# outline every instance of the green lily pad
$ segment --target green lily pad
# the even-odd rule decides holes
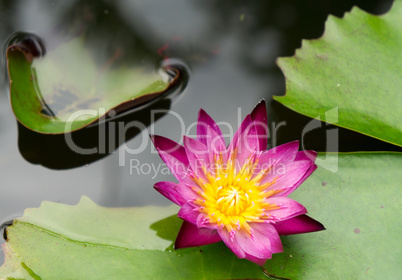
[[[272,260],[267,262],[267,270],[278,275],[294,279],[399,279],[402,274],[402,269],[399,263],[402,258],[402,252],[400,244],[402,233],[400,213],[402,200],[399,195],[402,178],[402,153],[352,153],[350,154],[326,154],[325,161],[326,165],[339,166],[339,170],[335,173],[319,167],[313,174],[291,197],[306,206],[311,216],[323,223],[326,227],[326,231],[320,232],[282,237],[285,252],[281,254],[275,254]]]
[[[57,134],[70,132],[87,126],[100,118],[109,116],[108,112],[113,110],[112,116],[162,95],[177,79],[178,75],[172,79],[155,74],[153,67],[148,68],[143,65],[135,68],[119,63],[120,67],[114,67],[115,61],[120,59],[119,50],[103,63],[98,63],[85,46],[83,38],[75,38],[68,42],[60,45],[42,57],[38,56],[35,52],[22,44],[11,45],[7,50],[8,68],[10,80],[10,97],[13,110],[20,123],[32,130],[42,133]]]
[[[262,268],[246,260],[240,260],[222,243],[196,248],[173,250],[172,243],[181,225],[181,220],[174,215],[178,210],[178,206],[161,207],[149,206],[137,208],[106,208],[96,205],[88,197],[83,197],[78,205],[72,206],[48,202],[43,202],[39,208],[26,210],[23,217],[15,220],[13,225],[7,228],[8,243],[2,244],[6,260],[0,271],[0,279],[79,279],[220,279],[265,278]]]
[[[26,210],[23,217],[15,220],[13,225],[7,228],[8,242],[3,245],[6,261],[0,269],[0,279],[57,279],[62,276],[66,279],[236,279],[249,278],[266,279],[260,267],[246,260],[240,260],[221,242],[202,247],[174,250],[172,245],[182,221],[175,216],[178,210],[177,206],[161,207],[149,206],[138,208],[106,208],[98,206],[84,196],[80,203],[74,206],[45,202],[39,208]],[[402,254],[399,244],[402,230],[399,226],[401,199],[398,195],[402,178],[402,153],[355,153],[351,154],[319,154],[327,165],[339,166],[336,174],[321,167],[291,196],[306,206],[311,215],[326,226],[327,231],[283,237],[284,253],[274,255],[272,260],[268,260],[264,267],[271,274],[296,279],[397,279],[402,272],[399,264]]]
[[[324,121],[359,132],[402,147],[402,99],[400,91],[402,86],[402,0],[396,0],[392,8],[385,16],[375,16],[355,8],[342,19],[330,16],[327,21],[324,35],[319,40],[303,40],[301,49],[298,49],[293,57],[278,59],[278,64],[286,78],[286,95],[274,98],[287,107],[297,112],[313,118],[319,118]]]

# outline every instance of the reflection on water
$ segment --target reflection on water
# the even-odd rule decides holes
[[[10,35],[18,31],[30,31],[44,39],[48,53],[66,39],[85,34],[92,49],[103,62],[116,50],[116,46],[125,47],[124,60],[130,63],[140,63],[143,56],[151,57],[154,68],[164,57],[178,57],[191,69],[192,75],[184,95],[172,104],[164,104],[172,110],[149,126],[145,133],[155,133],[179,141],[184,128],[188,128],[196,120],[198,108],[203,108],[217,121],[227,121],[232,127],[237,128],[239,119],[243,118],[262,97],[268,100],[269,124],[281,125],[275,139],[269,139],[271,144],[278,144],[302,138],[301,132],[310,119],[299,115],[270,100],[273,95],[281,95],[285,92],[283,75],[275,64],[275,57],[292,55],[303,38],[317,38],[322,34],[325,19],[329,13],[341,16],[355,4],[372,13],[386,12],[392,1],[371,0],[325,1],[316,0],[307,4],[302,1],[191,1],[187,0],[117,1],[27,1],[0,1],[0,39],[4,44]],[[84,164],[85,160],[72,158],[56,149],[56,145],[36,135],[22,132],[17,140],[17,126],[8,101],[6,86],[0,86],[0,222],[21,214],[26,207],[38,207],[43,200],[75,204],[84,193],[97,203],[106,206],[127,206],[157,204],[162,205],[167,202],[151,187],[157,181],[174,181],[174,176],[155,171],[162,163],[148,139],[141,133],[125,142],[132,149],[144,146],[143,152],[136,154],[126,153],[119,147],[113,154],[91,163],[86,167],[57,171],[27,162],[18,151],[18,143],[22,154],[30,161],[48,166],[63,168]],[[395,150],[394,146],[339,128],[339,148],[344,151],[361,150]],[[322,126],[304,137],[305,148],[328,151],[326,138],[327,126]],[[133,54],[141,51],[141,57]]]

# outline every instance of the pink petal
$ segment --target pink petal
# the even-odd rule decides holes
[[[183,139],[184,148],[190,165],[192,169],[198,177],[200,177],[206,181],[206,177],[202,168],[202,166],[210,166],[210,157],[208,147],[204,144],[197,140],[184,136]]]
[[[232,238],[230,234],[225,228],[218,229],[218,232],[225,244],[240,258],[245,258],[258,264],[263,265],[267,259],[271,258],[273,253],[283,252],[283,248],[278,234],[275,228],[270,224],[261,224],[251,223],[250,225],[253,231],[253,237],[248,236],[244,231],[237,231],[234,233]]]
[[[234,240],[245,254],[245,258],[258,264],[259,265],[263,265],[267,259],[271,258],[273,253],[283,252],[283,247],[279,236],[275,228],[270,224],[265,224],[251,223],[250,226],[252,229],[253,235],[252,237],[248,236],[245,232],[241,231],[237,231],[234,236]]]
[[[217,224],[215,223],[210,223],[209,219],[205,213],[200,213],[197,218],[196,225],[199,228],[205,228],[211,230],[215,230],[219,228]]]
[[[178,183],[180,184],[176,184],[174,187],[177,192],[186,202],[191,204],[191,202],[197,199],[198,199],[202,198],[192,189],[194,188],[198,188],[193,186],[184,184],[182,183]]]
[[[247,256],[245,258],[250,261],[255,263],[260,266],[263,266],[265,263],[267,259],[261,259],[253,256],[246,253],[245,255]]]
[[[175,249],[200,246],[206,245],[214,243],[221,241],[220,237],[216,230],[203,229],[199,229],[198,227],[191,223],[184,221],[177,236],[175,244]]]
[[[298,152],[299,145],[299,141],[294,141],[276,147],[262,153],[259,159],[259,165],[255,168],[254,173],[256,175],[262,170],[266,168],[280,164],[285,164],[294,161],[295,158]]]
[[[253,238],[252,238],[242,231],[237,231],[235,235],[235,240],[243,251],[247,254],[260,259],[268,259],[272,257],[271,244],[270,238],[267,236],[273,232],[278,235],[274,227],[269,224],[265,224],[269,227],[266,227],[272,229],[270,232],[268,228],[268,231],[264,234],[262,234],[258,231],[253,231]]]
[[[230,152],[237,148],[236,166],[242,167],[246,160],[250,155],[255,153],[258,149],[259,145],[257,131],[252,120],[250,115],[247,115],[246,117],[235,134],[230,144],[228,149]]]
[[[258,137],[258,150],[260,151],[264,151],[267,149],[268,127],[267,118],[267,114],[265,100],[261,100],[254,109],[251,114],[251,117],[255,125]]]
[[[315,162],[315,160],[317,156],[317,152],[310,150],[305,150],[303,151],[299,151],[296,156],[295,161],[305,160],[309,160],[313,162]]]
[[[227,158],[228,150],[226,149],[226,145],[223,136],[218,134],[216,131],[209,127],[207,130],[207,139],[206,137],[207,146],[209,150],[210,158],[210,162],[213,163],[214,161],[214,155],[222,154],[223,158],[223,162],[227,162]]]
[[[294,160],[297,154],[299,146],[299,141],[295,141],[289,142],[273,148],[267,151],[267,155],[271,158],[275,159],[275,162],[289,162]]]
[[[266,200],[267,203],[274,204],[280,207],[280,209],[266,211],[265,213],[269,215],[273,221],[277,221],[286,220],[294,217],[299,215],[307,213],[307,211],[305,207],[296,201],[286,197],[271,197],[267,199]]]
[[[276,229],[278,231],[279,235],[285,235],[298,234],[318,231],[325,230],[325,227],[319,222],[313,219],[306,215],[301,215],[273,224],[273,225]]]
[[[277,195],[286,196],[287,196],[299,187],[317,168],[317,165],[314,164],[310,166],[310,167],[300,179],[295,183],[293,185],[291,188],[289,188],[283,192],[282,192]]]
[[[157,191],[176,204],[180,206],[181,206],[186,203],[186,200],[175,190],[176,183],[164,181],[155,184],[154,187]]]
[[[178,180],[185,183],[193,184],[193,182],[189,176],[188,172],[191,169],[186,155],[184,147],[173,141],[167,138],[161,136],[155,135],[151,135],[151,138],[160,156]]]
[[[211,117],[202,109],[200,109],[198,117],[197,126],[197,139],[202,143],[206,145],[207,145],[207,141],[206,140],[208,136],[208,132],[207,131],[208,127],[212,128],[218,135],[223,136],[219,127]]]
[[[306,174],[314,164],[310,161],[306,160],[304,161],[297,161],[284,164],[280,163],[276,165],[272,168],[267,176],[262,180],[260,184],[264,184],[270,182],[274,183],[265,190],[283,190],[272,197],[279,196],[286,196],[295,190],[300,184],[299,183],[306,175]]]
[[[171,156],[175,158],[181,162],[185,165],[188,165],[188,160],[183,147],[179,144],[165,137],[157,135],[151,135],[150,137],[158,151],[161,156],[166,154]]]
[[[235,238],[232,239],[229,233],[226,229],[227,228],[217,229],[219,236],[220,236],[222,240],[226,245],[238,258],[242,259],[246,257],[246,256],[245,252],[241,249],[239,245],[234,239]]]
[[[178,213],[178,217],[179,217],[184,220],[189,222],[195,224],[197,223],[197,219],[200,213],[195,207],[187,203],[183,205],[182,204],[181,208]]]
[[[245,133],[246,129],[248,132],[252,126],[252,120],[250,115],[247,115],[238,129],[235,134],[229,146],[229,150],[235,150],[233,149],[237,147],[237,142],[238,142],[241,135]]]
[[[274,228],[272,224],[252,223],[250,225],[253,230],[254,236],[258,234],[266,236],[270,239],[272,253],[279,253],[283,252],[283,246],[276,228]]]

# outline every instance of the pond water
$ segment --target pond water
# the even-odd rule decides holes
[[[302,38],[317,38],[322,34],[325,20],[329,13],[340,17],[354,5],[372,13],[379,14],[388,11],[392,1],[311,1],[307,4],[297,0],[281,1],[191,1],[187,0],[109,1],[32,1],[0,1],[0,40],[5,49],[8,38],[16,32],[29,32],[41,37],[48,50],[54,48],[65,39],[82,34],[87,37],[91,50],[99,57],[106,56],[119,45],[125,50],[130,63],[141,61],[141,57],[147,57],[157,69],[163,59],[170,59],[167,63],[179,64],[188,75],[181,78],[182,90],[177,89],[175,93],[152,104],[152,109],[168,109],[172,111],[160,115],[155,122],[149,121],[149,107],[127,116],[126,121],[131,118],[146,122],[147,130],[127,133],[126,142],[109,154],[105,153],[88,157],[74,157],[58,150],[64,136],[43,136],[30,132],[16,122],[9,101],[4,52],[2,58],[0,101],[0,224],[23,214],[24,209],[38,206],[45,200],[76,205],[82,195],[86,195],[99,204],[105,206],[119,206],[168,205],[168,201],[153,189],[153,183],[164,180],[176,180],[164,168],[147,135],[153,132],[180,142],[184,131],[194,135],[195,129],[192,125],[196,120],[199,108],[203,108],[217,121],[227,122],[234,130],[245,116],[263,97],[267,101],[269,124],[277,133],[270,138],[271,146],[298,139],[303,140],[303,148],[325,151],[398,150],[398,148],[362,135],[317,122],[318,128],[303,136],[301,132],[310,119],[295,113],[271,99],[273,95],[283,95],[285,91],[284,77],[275,63],[276,57],[293,55],[295,49],[300,47]],[[93,128],[88,139],[86,134],[76,136],[86,140],[89,147],[99,139],[97,128]],[[134,55],[140,53],[140,58],[131,59],[131,49]],[[0,264],[4,254],[0,253]],[[337,134],[327,134],[335,130]]]

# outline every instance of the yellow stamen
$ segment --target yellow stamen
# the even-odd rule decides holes
[[[218,225],[218,227],[225,228],[232,235],[237,231],[242,231],[251,237],[253,236],[249,223],[255,222],[260,223],[269,222],[271,218],[265,212],[271,210],[279,209],[280,207],[276,205],[267,203],[266,199],[275,194],[279,193],[279,190],[266,190],[277,181],[277,177],[270,182],[261,184],[261,181],[265,178],[271,167],[261,170],[258,175],[253,174],[256,168],[258,161],[258,156],[251,155],[240,168],[236,166],[237,149],[234,149],[231,153],[227,162],[224,164],[222,154],[214,154],[214,164],[212,171],[205,166],[201,166],[207,182],[195,175],[191,177],[195,183],[200,186],[200,189],[195,188],[194,191],[200,194],[202,198],[194,201],[195,204],[200,206],[200,211],[206,214],[210,223]]]

